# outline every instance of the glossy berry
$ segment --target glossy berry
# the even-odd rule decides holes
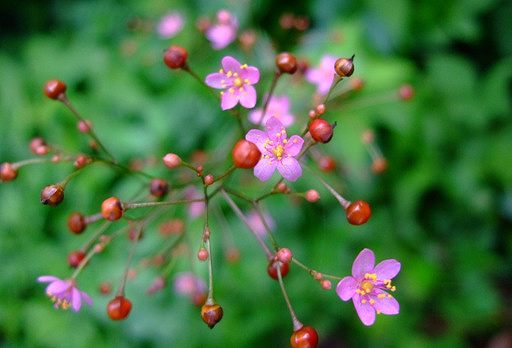
[[[318,335],[316,331],[313,327],[309,326],[304,326],[298,330],[294,331],[290,339],[290,343],[292,348],[316,348],[318,344]]]
[[[203,262],[207,260],[209,256],[209,255],[208,251],[204,248],[200,248],[197,255],[198,259]]]
[[[0,165],[0,180],[5,182],[14,180],[17,177],[18,173],[14,166],[10,163],[6,162]]]
[[[359,225],[363,224],[367,222],[371,216],[371,210],[370,206],[366,201],[359,200],[350,204],[346,210],[346,216],[349,223],[353,225]]]
[[[163,59],[165,64],[171,69],[179,69],[185,67],[188,56],[188,51],[184,48],[179,46],[173,45],[166,50],[164,54],[164,58]]]
[[[253,143],[242,139],[237,142],[234,147],[232,151],[232,155],[233,161],[235,166],[239,168],[249,169],[254,167],[258,163],[261,158],[261,153],[257,146]]]
[[[324,119],[318,118],[311,122],[309,127],[309,131],[313,139],[318,142],[326,143],[330,141],[333,135],[333,126]]]
[[[181,165],[182,160],[181,159],[179,156],[173,153],[167,153],[163,158],[164,165],[170,169],[173,169]]]
[[[354,70],[354,65],[353,63],[354,55],[350,58],[340,58],[336,60],[334,67],[336,74],[340,77],[349,77],[353,74]]]
[[[123,215],[123,207],[121,201],[116,197],[111,197],[103,201],[101,208],[101,212],[103,217],[108,220],[113,221],[120,219]]]
[[[42,204],[47,205],[53,206],[57,205],[63,201],[64,197],[64,188],[59,184],[54,184],[56,185],[51,185],[47,186],[41,191],[40,198]]]
[[[201,309],[201,316],[203,320],[209,327],[211,329],[222,319],[223,315],[223,310],[221,306],[217,304],[204,304]]]
[[[113,320],[122,320],[127,318],[132,308],[132,304],[130,300],[126,299],[123,295],[117,296],[113,299],[107,304],[107,313],[109,317]]]
[[[290,249],[286,248],[280,248],[276,254],[276,259],[281,262],[286,264],[290,262],[292,259],[293,255]]]
[[[288,274],[289,270],[289,264],[287,263],[283,263],[277,260],[271,260],[267,268],[267,272],[272,279],[278,280],[278,274],[277,267],[280,267],[281,277],[283,278]]]
[[[76,234],[78,234],[82,233],[85,229],[87,225],[85,219],[85,218],[82,214],[78,213],[74,212],[76,213],[73,213],[69,216],[67,224],[70,231]]]
[[[151,180],[150,185],[150,194],[156,197],[161,197],[165,196],[168,192],[169,190],[169,186],[167,182],[163,179],[157,178],[155,178]]]
[[[85,252],[78,250],[79,251],[74,251],[68,254],[68,264],[73,268],[77,268],[86,256]]]
[[[294,55],[287,52],[284,52],[277,55],[275,61],[277,67],[280,73],[294,74],[297,70],[298,66],[296,57]]]
[[[45,95],[51,99],[57,100],[58,99],[65,94],[67,87],[65,83],[59,80],[51,80],[46,83],[44,87],[44,91]]]

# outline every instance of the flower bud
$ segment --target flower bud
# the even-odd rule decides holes
[[[173,153],[167,153],[163,158],[164,165],[170,169],[173,169],[181,165],[182,160],[181,159],[179,156]]]
[[[403,85],[399,88],[398,95],[400,99],[404,101],[408,101],[412,99],[414,96],[414,88],[410,85],[406,84],[408,85]]]
[[[107,305],[107,313],[109,317],[113,320],[122,320],[127,318],[131,310],[132,306],[132,302],[124,297],[125,296],[120,295],[111,300]]]
[[[334,67],[335,71],[338,76],[342,78],[345,77],[349,77],[353,74],[354,70],[354,65],[353,63],[354,55],[350,58],[340,58],[336,60]]]
[[[68,219],[68,227],[70,231],[76,234],[78,234],[82,233],[85,229],[87,225],[85,219],[83,215],[75,212],[70,215]]]
[[[17,177],[18,173],[14,166],[11,163],[5,162],[0,165],[0,180],[5,182],[14,180]]]
[[[367,222],[371,216],[371,210],[370,206],[366,201],[359,200],[350,204],[346,210],[346,216],[349,223],[353,225],[359,225],[363,224]]]
[[[29,146],[32,153],[36,155],[44,155],[48,153],[49,152],[49,148],[44,139],[40,137],[37,137],[32,139]]]
[[[51,185],[47,186],[41,191],[40,198],[42,204],[47,205],[53,206],[57,205],[63,201],[64,197],[64,188],[59,184],[54,184],[56,185]]]
[[[202,306],[201,311],[201,316],[203,320],[209,327],[211,329],[222,319],[223,315],[223,310],[221,306],[217,304],[209,304],[207,303]]]
[[[165,64],[171,69],[180,69],[186,66],[186,62],[188,57],[188,51],[184,48],[179,46],[173,45],[166,50],[164,54],[164,58],[163,59]]]
[[[309,131],[313,139],[318,142],[326,143],[330,141],[333,135],[333,126],[324,119],[319,118],[310,123]]]
[[[321,171],[328,172],[335,170],[333,169],[336,169],[336,163],[334,159],[332,157],[328,156],[322,156],[319,160],[318,164]]]
[[[204,177],[204,184],[207,186],[212,185],[214,182],[214,176],[210,174],[209,174]]]
[[[86,256],[85,252],[78,250],[79,251],[74,251],[69,254],[68,257],[68,264],[73,268],[77,268]]]
[[[45,95],[51,99],[57,100],[58,99],[65,95],[65,94],[67,87],[65,83],[59,80],[51,80],[46,83],[44,87],[44,91]]]
[[[150,185],[150,194],[156,197],[161,197],[165,196],[168,192],[169,190],[169,186],[167,182],[163,179],[157,178],[155,178],[151,180]]]
[[[232,155],[233,161],[235,166],[239,168],[249,169],[254,167],[258,163],[261,158],[261,153],[257,146],[253,143],[242,139],[237,142],[234,147],[232,151]]]
[[[101,211],[102,215],[106,220],[113,221],[120,219],[123,215],[123,207],[121,201],[116,197],[111,197],[105,200],[104,200],[101,206]]]
[[[276,255],[276,259],[281,262],[284,263],[289,263],[292,259],[293,255],[290,249],[286,248],[282,248],[280,249],[279,249]]]
[[[313,203],[319,200],[320,199],[320,195],[319,195],[318,191],[311,189],[313,190],[310,190],[306,191],[305,195],[305,199],[309,202]]]
[[[198,259],[203,262],[207,260],[209,256],[209,255],[208,251],[204,248],[200,248],[197,255]]]
[[[371,168],[374,173],[377,174],[382,174],[387,168],[387,160],[384,158],[382,157],[378,157],[373,160]]]
[[[296,57],[292,54],[287,52],[284,52],[277,55],[275,61],[277,67],[280,73],[294,74],[297,70],[298,66]]]

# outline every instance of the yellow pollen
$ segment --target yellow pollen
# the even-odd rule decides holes
[[[247,84],[251,83],[250,82],[249,79],[244,79],[244,83]]]
[[[229,88],[228,91],[229,93],[234,94],[235,91],[234,88]]]
[[[282,143],[283,142],[285,144],[289,143],[288,142],[288,139],[283,139]]]
[[[246,64],[244,64],[240,66],[240,69],[247,69],[248,67],[248,65]]]
[[[232,71],[228,71],[226,75],[229,79],[233,74]]]
[[[375,300],[374,299],[370,299],[369,302],[372,306],[373,305],[375,304]]]
[[[377,310],[376,311],[377,314],[381,314],[381,311]]]
[[[219,71],[219,73],[223,74],[224,72],[225,71],[221,68]]]
[[[276,137],[280,137],[281,133],[279,131],[277,134],[276,132]]]
[[[377,297],[380,299],[386,298],[387,297],[386,294],[380,293],[382,294],[378,294]]]
[[[238,77],[233,80],[233,84],[235,87],[239,87],[243,86],[243,81],[239,78]]]
[[[240,87],[239,90],[240,93],[245,92],[245,91],[244,87]]]
[[[239,77],[239,74],[236,72],[235,73],[234,71],[233,76],[237,78]]]
[[[374,273],[366,273],[364,277],[366,278],[364,279],[372,279],[370,280],[376,281],[377,279],[377,275]]]
[[[363,304],[367,303],[367,300],[363,299],[361,301],[362,305]]]
[[[283,149],[282,145],[278,145],[277,147],[272,150],[275,156],[280,160],[281,160],[283,154],[284,148]]]
[[[221,97],[224,93],[224,91],[221,91],[220,93]]]
[[[370,281],[363,281],[361,284],[361,288],[364,292],[369,293],[373,290],[374,286],[374,284]]]

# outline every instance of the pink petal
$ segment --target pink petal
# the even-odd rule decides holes
[[[302,174],[302,170],[300,164],[295,158],[291,157],[281,159],[283,160],[277,163],[277,168],[280,174],[287,180],[293,182],[297,180]]]
[[[247,67],[239,70],[239,72],[240,78],[249,80],[249,84],[254,85],[252,84],[256,84],[259,81],[260,77],[260,73],[258,69],[258,68],[250,66]]]
[[[245,91],[241,93],[239,97],[240,103],[243,107],[248,108],[253,108],[256,104],[257,97],[256,95],[256,91],[253,86],[247,85],[244,87]]]
[[[81,296],[80,291],[76,288],[73,287],[71,291],[72,291],[71,298],[71,303],[73,311],[78,312],[81,306]]]
[[[347,276],[342,279],[338,284],[336,288],[336,291],[338,295],[343,301],[347,301],[353,297],[359,285],[359,284],[356,279],[350,276]]]
[[[352,276],[357,279],[363,279],[365,274],[365,273],[369,273],[373,271],[374,266],[375,262],[375,257],[373,251],[369,249],[365,248],[358,255],[354,261],[352,268]]]
[[[285,146],[285,153],[288,155],[293,156],[297,156],[300,152],[302,148],[304,141],[301,137],[297,135],[294,135],[289,138],[287,143]]]
[[[239,71],[239,69],[241,64],[234,58],[230,56],[226,56],[222,59],[221,63],[222,67],[226,74],[229,71],[235,72]]]
[[[46,289],[46,294],[56,295],[60,294],[68,290],[70,286],[70,285],[67,281],[61,280],[59,280],[61,279],[51,282]]]
[[[275,170],[276,166],[275,161],[271,162],[270,160],[262,158],[257,164],[254,168],[254,175],[261,181],[267,181],[273,174]]]
[[[37,281],[40,282],[44,283],[48,282],[52,282],[60,280],[61,279],[54,276],[45,275],[37,278]]]
[[[269,138],[275,142],[278,138],[276,135],[281,133],[284,129],[285,130],[281,122],[275,117],[271,117],[266,123],[265,127]],[[285,131],[283,137],[286,137],[286,133]]]
[[[208,75],[205,79],[205,82],[208,86],[219,89],[223,89],[226,88],[226,77],[224,74],[220,73],[213,73]]]
[[[81,291],[80,293],[82,298],[88,305],[92,305],[93,303],[93,302],[90,296],[86,293]]]
[[[265,151],[264,145],[265,143],[268,139],[268,137],[266,133],[258,129],[253,129],[249,130],[245,137],[246,140],[251,142],[255,144],[262,153]]]
[[[231,93],[227,91],[226,92],[222,94],[221,101],[221,106],[222,110],[227,110],[232,108],[238,104],[239,98],[238,94],[234,93]]]
[[[361,303],[361,298],[360,296],[356,294],[353,298],[353,300],[354,306],[358,315],[360,319],[364,325],[368,326],[372,325],[375,321],[376,314],[375,311],[374,307],[367,302],[366,304]]]
[[[256,124],[265,123],[262,121],[265,121],[261,118],[262,114],[262,111],[264,111],[260,108],[254,110],[249,113],[248,118],[251,123]]]
[[[314,69],[308,69],[305,74],[305,76],[306,80],[314,84],[316,84],[321,81],[322,78],[320,70],[318,69],[312,68]]]
[[[398,301],[393,297],[389,297],[381,298],[381,299],[375,296],[375,297],[371,296],[375,300],[374,307],[375,309],[383,314],[390,315],[394,315],[399,313],[400,309],[400,307]],[[382,293],[387,295],[387,293],[381,290],[375,291],[376,294]]]
[[[394,259],[388,259],[381,262],[375,267],[373,272],[377,275],[377,279],[382,280],[386,280],[394,278],[399,272],[401,268],[401,263]]]
[[[284,127],[288,127],[292,125],[294,121],[295,117],[291,114],[285,113],[286,114],[281,114],[279,117],[279,119],[282,123]]]
[[[212,47],[218,50],[222,49],[231,43],[236,37],[236,30],[233,26],[227,25],[216,25],[208,29],[206,33],[206,37],[212,42]],[[227,71],[230,69],[226,70]]]

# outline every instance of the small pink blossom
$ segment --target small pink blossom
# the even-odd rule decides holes
[[[399,273],[401,266],[400,262],[394,259],[388,259],[381,262],[375,266],[375,257],[373,251],[369,249],[363,249],[356,258],[352,267],[352,276],[348,276],[342,279],[338,284],[336,290],[339,297],[344,301],[352,299],[357,313],[364,325],[369,326],[375,322],[376,314],[394,315],[399,313],[399,304],[394,297],[386,291],[394,292],[396,288],[390,281]]]
[[[177,35],[182,29],[184,25],[184,17],[178,12],[170,12],[163,16],[160,20],[157,25],[156,30],[159,35],[163,38],[168,39],[173,37]]]
[[[276,168],[283,178],[289,181],[296,181],[302,174],[301,166],[295,156],[299,155],[303,145],[304,141],[299,135],[293,135],[288,139],[284,126],[277,118],[271,117],[267,122],[265,127],[266,131],[256,129],[252,129],[246,134],[245,138],[256,145],[262,154],[261,158],[254,168],[254,174],[260,181],[267,181],[273,174]]]
[[[205,82],[208,86],[218,89],[224,89],[220,92],[221,96],[221,106],[223,110],[231,109],[239,103],[246,108],[252,108],[255,106],[257,97],[255,88],[252,85],[256,84],[259,80],[260,76],[259,70],[255,67],[249,66],[246,64],[241,65],[236,59],[230,56],[226,56],[221,60],[222,67],[219,72],[210,74],[206,77]]]
[[[324,55],[321,60],[318,68],[311,68],[307,70],[305,76],[306,80],[316,85],[317,87],[317,92],[321,95],[326,95],[330,88],[334,78],[335,74],[334,65],[337,59],[337,57],[329,55]]]
[[[76,281],[72,279],[63,280],[54,276],[45,275],[37,278],[37,281],[43,283],[49,283],[46,289],[46,293],[54,303],[54,307],[57,308],[67,309],[71,307],[73,311],[77,312],[81,307],[83,299],[88,305],[92,305],[92,299],[84,292],[79,290],[76,285]]]
[[[247,222],[252,230],[254,232],[263,238],[267,233],[265,227],[259,215],[256,210],[251,210],[246,217]],[[270,230],[274,230],[275,226],[275,222],[271,216],[267,212],[263,211],[262,212],[263,217],[266,223]]]
[[[204,281],[192,273],[190,272],[185,272],[177,275],[174,279],[174,285],[173,287],[175,292],[181,295],[194,296],[198,294],[202,294],[206,292],[206,285]]]
[[[199,202],[193,202],[188,204],[188,215],[192,218],[196,218],[202,215],[205,211],[205,203],[203,202],[197,201]],[[190,186],[185,189],[184,194],[185,198],[189,200],[196,199],[200,199],[204,198],[198,190],[193,186]]]
[[[227,46],[236,39],[238,26],[238,22],[235,16],[226,10],[221,10],[217,12],[217,22],[214,24],[208,27],[205,34],[208,40],[212,43],[212,47],[217,50],[222,49]]]
[[[254,110],[249,113],[249,121],[255,124],[265,124],[272,117],[276,117],[282,123],[284,127],[288,127],[293,124],[295,117],[290,112],[290,102],[288,96],[272,96],[268,104],[266,112],[264,117],[262,119],[263,108],[259,108]]]

